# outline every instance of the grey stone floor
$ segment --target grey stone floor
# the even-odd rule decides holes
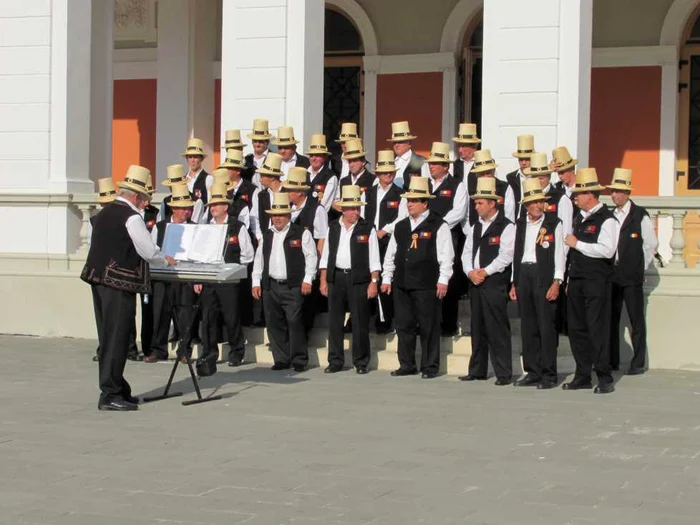
[[[599,396],[587,392],[542,391],[493,386],[492,381],[464,385],[451,376],[429,381],[415,377],[393,378],[383,371],[359,377],[351,371],[327,377],[320,368],[301,374],[287,374],[252,365],[233,371],[225,367],[214,377],[201,381],[207,394],[215,390],[226,398],[198,406],[182,407],[178,398],[146,405],[137,413],[98,413],[96,365],[90,361],[95,342],[0,336],[0,524],[259,524],[574,524],[697,525],[700,521],[700,373],[654,371],[641,377],[619,379],[615,395]],[[165,364],[128,363],[127,376],[138,394],[152,392],[165,382],[170,367]],[[186,391],[185,399],[194,397],[183,369],[176,382]]]

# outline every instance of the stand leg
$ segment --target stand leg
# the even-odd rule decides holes
[[[162,395],[158,396],[148,397],[143,397],[143,402],[146,403],[159,400],[182,396],[184,394],[181,392],[177,392],[169,393],[179,361],[175,359],[175,362],[170,374],[168,382]]]
[[[221,395],[212,396],[205,398],[202,397],[195,372],[190,361],[188,359],[188,366],[191,379],[197,395],[197,399],[182,402],[182,406],[187,406],[195,404],[198,404],[210,401],[222,399]]]

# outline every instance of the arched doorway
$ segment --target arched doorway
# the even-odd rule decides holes
[[[680,44],[678,125],[677,164],[677,171],[675,195],[687,195],[700,196],[700,6],[690,18],[684,30]]]
[[[363,101],[363,79],[362,58],[364,54],[364,47],[360,33],[351,20],[337,8],[331,6],[325,8],[325,54],[323,120],[324,133],[327,137],[329,150],[335,151],[339,146],[334,140],[339,134],[342,122],[356,122],[362,130]]]
[[[483,45],[483,11],[481,11],[469,22],[465,31],[461,57],[457,92],[459,122],[471,122],[477,124],[477,128],[481,133],[482,116],[481,112],[482,104],[482,83]]]

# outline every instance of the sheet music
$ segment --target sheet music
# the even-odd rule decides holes
[[[166,227],[163,243],[161,250],[165,255],[168,255],[179,261],[184,261],[188,260],[188,253],[194,236],[196,225],[188,224],[184,224],[168,223]]]
[[[223,253],[228,227],[227,225],[182,224],[168,223],[163,242],[162,251],[165,255],[169,255],[180,261],[191,261],[199,263],[223,263]]]

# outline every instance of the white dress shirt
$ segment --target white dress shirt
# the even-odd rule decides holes
[[[447,224],[443,223],[438,229],[436,237],[436,245],[437,257],[439,265],[439,273],[438,284],[448,285],[450,279],[453,273],[454,250],[452,242],[452,237]],[[383,271],[383,284],[391,284],[395,270],[395,258],[397,246],[395,238],[392,234],[385,256]],[[415,219],[410,216],[408,218],[412,232],[429,216],[429,210],[427,210]]]
[[[261,156],[257,156],[253,151],[253,163],[257,171],[263,164],[266,157],[269,152],[269,149],[266,149]],[[258,189],[264,189],[261,182],[259,173],[255,172],[253,176],[251,181]]]
[[[455,192],[452,209],[446,213],[443,219],[447,224],[449,229],[452,229],[461,223],[467,214],[467,190],[466,185],[460,181]],[[431,176],[432,190],[433,194],[438,190],[447,177],[447,175],[438,181],[435,181]]]
[[[504,214],[507,219],[514,223],[516,219],[516,211],[519,209],[515,200],[513,189],[510,185],[507,185],[506,191],[504,199]]]
[[[251,239],[246,227],[240,229],[237,236],[240,250],[240,264],[244,265],[253,262],[255,253],[253,248]],[[223,223],[217,223],[213,217],[208,223],[214,225],[219,224],[228,224],[229,220],[228,213],[224,219]]]
[[[364,206],[362,209],[362,215],[365,220],[373,220],[373,223],[376,230],[379,230],[380,213],[381,209],[380,205],[386,195],[391,188],[391,184],[386,187],[386,189],[382,188],[381,184],[377,184],[377,199],[375,216],[371,218],[364,217]],[[399,221],[408,216],[407,204],[405,199],[401,199],[399,205],[397,218],[393,222],[385,224],[381,229],[390,235],[393,234],[394,228]]]
[[[616,254],[619,235],[619,224],[615,218],[611,218],[604,221],[603,223],[596,243],[588,243],[578,240],[574,249],[588,257],[610,259]],[[588,212],[580,209],[580,213],[584,221],[591,215],[597,212],[604,205],[600,202]]]
[[[130,237],[139,256],[152,266],[157,267],[166,267],[167,263],[164,256],[156,245],[146,227],[143,217],[143,212],[130,202],[119,195],[115,200],[125,203],[134,211],[139,215],[131,215],[126,221],[125,226]]]
[[[512,224],[507,224],[500,236],[498,256],[488,265],[483,268],[489,276],[498,273],[502,272],[513,262],[515,234],[515,226]],[[472,264],[473,229],[476,224],[468,229],[469,231],[466,236],[466,240],[462,256],[462,262],[465,275],[473,270],[482,268],[480,260],[480,251],[478,248]],[[497,212],[488,220],[478,219],[482,227],[482,237],[488,234],[489,229],[497,217],[499,212]]]
[[[284,250],[284,241],[290,227],[289,223],[282,231],[278,230],[273,226],[270,228],[273,232],[273,237],[270,256],[270,261],[269,276],[274,279],[279,280],[287,280],[287,275],[286,260]],[[315,243],[311,234],[308,230],[304,230],[302,237],[302,248],[305,259],[305,273],[303,282],[310,285],[314,279],[318,257]],[[262,237],[255,255],[253,271],[251,275],[253,288],[260,286],[264,265],[263,249],[264,243],[264,239]]]
[[[336,268],[343,269],[351,269],[352,265],[350,243],[356,223],[348,226],[346,226],[342,216],[339,220],[340,228],[340,233],[336,255]],[[376,234],[376,230],[373,228],[370,233],[368,242],[369,244],[369,266],[370,272],[381,272],[381,267],[378,240]],[[319,266],[320,269],[327,269],[330,242],[326,242],[324,245]]]
[[[257,239],[261,238],[263,233],[260,226],[260,213],[265,213],[264,210],[259,210],[258,202],[259,202],[258,196],[260,192],[267,192],[271,205],[273,201],[273,192],[265,187],[263,190],[257,189],[253,194],[253,199],[252,206],[250,210],[249,220],[251,232],[255,235]]]
[[[289,161],[282,161],[280,168],[283,174],[281,180],[285,180],[291,168],[296,166],[297,160],[297,154],[295,153]]]
[[[462,162],[463,166],[463,181],[461,182],[466,182],[468,175],[470,172],[474,164],[474,162],[473,158],[469,161],[461,159],[457,162]]]
[[[394,180],[394,183],[403,189],[405,180],[404,173],[412,156],[412,149],[410,149],[402,155],[395,157],[395,165],[397,169],[396,176]],[[421,168],[421,176],[426,177],[430,176],[429,168],[426,161]]]
[[[328,216],[324,207],[319,205],[316,209],[316,212],[313,223],[313,238],[317,240],[326,238],[328,229]],[[303,210],[309,198],[306,198],[299,208],[295,205],[292,206],[292,222],[294,222]]]
[[[545,217],[544,213],[539,220],[533,222],[528,214],[526,220],[526,230],[523,251],[522,263],[537,263],[536,254],[536,244],[540,233],[540,229]],[[548,243],[549,247],[554,247],[554,278],[563,281],[564,277],[565,265],[566,258],[564,248],[563,226],[560,222],[555,230],[553,243]]]
[[[341,156],[341,170],[340,177],[341,179],[349,174],[349,164],[348,160],[344,159]]]
[[[319,202],[327,212],[329,212],[336,194],[338,185],[338,178],[333,174],[328,180],[323,191],[323,198]],[[313,172],[313,170],[310,166],[307,170],[309,174],[310,181],[310,185],[314,186],[314,181],[319,172]]]
[[[658,247],[659,243],[654,230],[652,222],[649,216],[645,215],[642,219],[641,224],[641,234],[643,243],[644,265],[645,269],[649,268],[653,260],[655,251]],[[629,213],[631,208],[631,201],[628,200],[622,208],[615,208],[614,213],[620,227],[620,230]],[[615,258],[616,262],[619,261],[619,255],[616,251]]]
[[[573,222],[573,205],[570,197],[563,195],[561,196],[557,209],[557,216],[562,222],[564,237],[572,232]],[[554,189],[553,185],[551,184],[544,189],[545,194],[547,194]],[[566,253],[568,253],[568,247],[566,247]]]

